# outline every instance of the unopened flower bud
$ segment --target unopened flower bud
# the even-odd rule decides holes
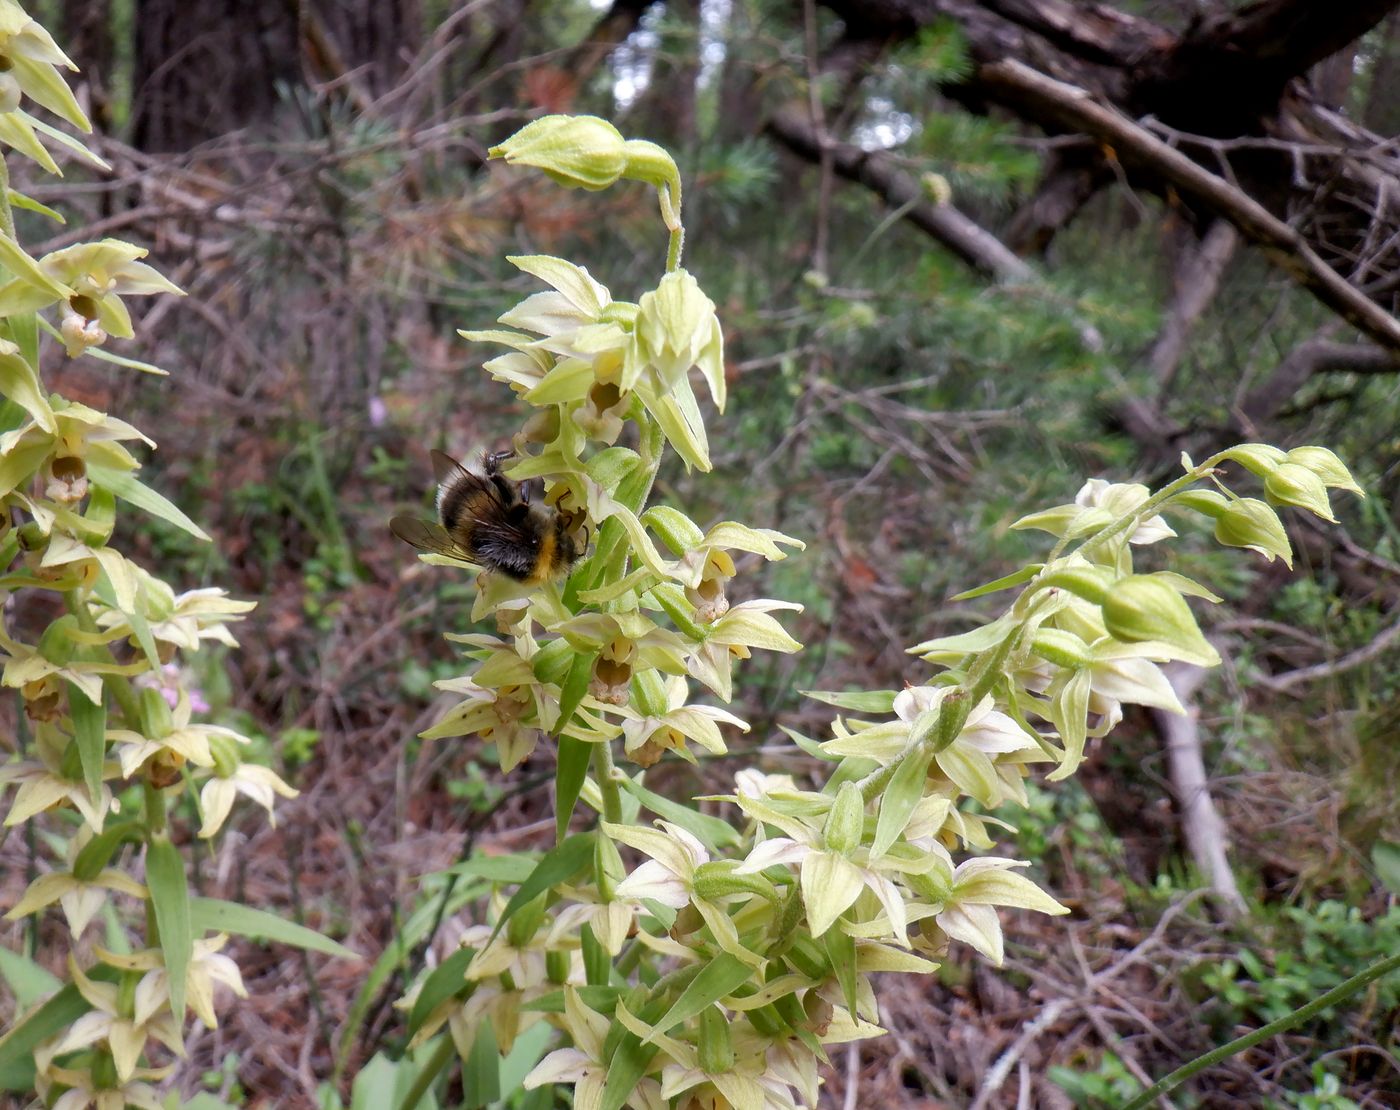
[[[1302,466],[1316,474],[1326,487],[1346,489],[1364,497],[1364,492],[1356,482],[1348,469],[1334,452],[1326,448],[1317,446],[1302,446],[1289,451],[1287,457],[1288,462]]]
[[[738,864],[734,861],[713,861],[699,864],[695,869],[693,879],[693,891],[698,898],[708,901],[715,901],[724,897],[739,894],[758,895],[776,904],[778,896],[773,884],[760,874],[736,874],[734,869]]]
[[[1116,639],[1126,642],[1158,641],[1174,647],[1182,660],[1204,666],[1213,666],[1219,663],[1218,653],[1204,638],[1185,600],[1177,590],[1162,580],[1146,575],[1131,575],[1119,580],[1109,592],[1101,607],[1106,630]]]
[[[37,647],[39,655],[48,662],[59,667],[66,666],[75,656],[78,646],[73,636],[79,631],[76,618],[69,613],[50,623],[41,637]]]
[[[505,927],[507,941],[512,947],[522,948],[536,935],[544,921],[546,911],[544,895],[540,895],[519,908],[508,920]]]
[[[567,187],[577,187],[595,191],[607,188],[621,177],[627,165],[626,142],[613,124],[594,116],[549,115],[535,120],[489,151],[490,157],[504,159],[508,164],[531,166],[540,169],[556,182]]]
[[[207,738],[214,762],[214,772],[218,776],[226,779],[235,775],[242,761],[238,748],[237,742],[228,736],[218,733],[213,733]]]
[[[824,828],[824,842],[831,851],[848,856],[861,842],[865,818],[865,801],[859,787],[853,782],[842,783],[835,802],[828,814]]]
[[[725,1075],[734,1068],[735,1055],[727,1017],[717,1005],[711,1005],[701,1012],[699,1021],[698,1054],[700,1069],[708,1075]]]
[[[1114,580],[1113,574],[1105,568],[1086,564],[1077,564],[1054,569],[1041,580],[1047,585],[1064,589],[1092,604],[1102,604]]]
[[[611,838],[599,832],[595,837],[594,846],[594,874],[601,902],[611,901],[616,884],[624,878],[627,872],[615,843]]]
[[[141,689],[140,705],[142,731],[148,738],[158,741],[163,739],[173,731],[174,727],[171,708],[162,691],[151,687]]]
[[[1313,470],[1293,462],[1284,462],[1264,477],[1265,494],[1269,501],[1275,504],[1296,506],[1305,509],[1330,522],[1335,522],[1323,481]]]
[[[571,958],[569,952],[562,950],[548,950],[545,957],[546,969],[546,976],[549,982],[555,984],[563,984],[568,981],[571,969]]]
[[[1277,513],[1266,503],[1257,499],[1247,498],[1234,501],[1217,518],[1214,533],[1216,540],[1224,545],[1253,549],[1270,560],[1279,556],[1290,568],[1292,564],[1291,546]]]
[[[1056,666],[1077,669],[1088,666],[1092,660],[1086,643],[1079,637],[1068,631],[1042,626],[1036,633],[1032,642],[1032,652]]]
[[[1224,458],[1237,462],[1258,477],[1265,477],[1288,458],[1282,450],[1267,444],[1242,444],[1223,453]]]

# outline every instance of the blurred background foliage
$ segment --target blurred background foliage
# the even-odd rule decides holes
[[[640,188],[573,194],[484,162],[487,147],[542,111],[596,112],[675,151],[687,179],[687,264],[720,307],[732,393],[729,413],[712,423],[713,475],[663,472],[659,492],[702,523],[725,516],[783,529],[810,546],[757,579],[762,594],[802,601],[802,655],[757,660],[735,693],[755,731],[733,753],[761,762],[780,725],[816,733],[828,715],[796,691],[896,686],[923,673],[905,645],[965,628],[991,603],[946,600],[1034,558],[1043,540],[1006,527],[1029,509],[1069,501],[1087,476],[1155,481],[1188,451],[1240,437],[1333,446],[1368,490],[1332,537],[1300,532],[1298,573],[1221,554],[1206,535],[1188,535],[1172,557],[1227,598],[1210,616],[1233,661],[1196,699],[1207,762],[1253,917],[1235,930],[1217,928],[1183,850],[1161,745],[1146,715],[1129,719],[1073,782],[1046,791],[1010,839],[1077,913],[1070,924],[1017,921],[1007,975],[961,964],[933,983],[893,979],[883,1000],[894,1036],[836,1063],[827,1098],[860,1084],[859,1105],[966,1106],[996,1058],[1051,999],[1074,999],[1028,1052],[1036,1105],[1112,1106],[1175,1063],[1304,1001],[1400,943],[1390,842],[1400,840],[1400,682],[1384,637],[1400,601],[1400,398],[1388,356],[1304,376],[1255,426],[1240,427],[1241,400],[1311,342],[1362,346],[1343,321],[1246,243],[1230,243],[1217,273],[1200,276],[1212,216],[1074,135],[1049,134],[980,94],[978,29],[958,4],[797,4],[766,0],[617,1],[453,0],[51,0],[33,7],[76,61],[111,175],[68,165],[65,183],[16,186],[104,232],[154,244],[158,262],[190,295],[146,308],[141,355],[173,372],[155,379],[86,360],[46,368],[71,397],[128,414],[160,443],[150,478],[216,537],[207,547],[147,520],[124,519],[126,547],[187,588],[215,581],[260,602],[236,654],[207,662],[205,697],[259,738],[303,792],[277,830],[237,832],[201,864],[201,883],[297,917],[386,962],[367,986],[361,968],[269,950],[241,959],[252,997],[226,1029],[196,1038],[183,1086],[251,1105],[309,1105],[403,1039],[388,1003],[450,929],[409,924],[434,894],[417,881],[476,845],[506,851],[545,841],[554,818],[536,765],[502,780],[488,747],[416,741],[437,710],[431,682],[461,669],[439,634],[466,626],[470,582],[420,564],[386,532],[389,515],[430,501],[429,448],[466,456],[497,445],[518,414],[455,329],[485,326],[528,288],[501,256],[544,251],[579,259],[619,297],[635,297],[664,261],[651,198]],[[1396,984],[1382,983],[1354,1006],[1216,1069],[1176,1106],[1400,1106]],[[1400,130],[1400,23],[1391,11],[1305,75],[1343,118],[1383,139]],[[1018,248],[1030,268],[998,281],[918,223],[945,193],[963,219]],[[1024,230],[1044,185],[1074,156],[1108,175],[1056,224]],[[1120,14],[1180,36],[1239,5],[1122,0]],[[873,156],[917,186],[901,199],[839,173],[837,148]],[[1159,350],[1187,291],[1206,283],[1174,359]],[[652,782],[674,793],[703,791],[707,771],[663,765]],[[794,110],[823,140],[808,158],[772,124]],[[0,843],[0,893],[22,888],[25,846]],[[66,230],[20,212],[34,254],[65,244]],[[1016,1078],[984,1105],[1015,1104]],[[1308,682],[1279,678],[1321,665]]]

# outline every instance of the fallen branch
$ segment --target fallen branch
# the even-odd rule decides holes
[[[1400,350],[1400,322],[1326,264],[1298,231],[1278,219],[1243,190],[1208,171],[1116,109],[1097,101],[1087,90],[1054,79],[1012,59],[983,66],[978,73],[983,84],[997,91],[1000,97],[1032,106],[1037,116],[1052,119],[1067,128],[1089,134],[1112,147],[1112,154],[1121,162],[1150,171],[1158,179],[1237,228],[1244,237],[1259,246],[1274,264],[1339,315],[1384,346]]]
[[[1185,716],[1154,709],[1151,715],[1167,755],[1169,778],[1178,803],[1184,839],[1194,864],[1207,881],[1226,915],[1232,917],[1246,914],[1247,908],[1232,872],[1226,851],[1227,829],[1213,802],[1203,756],[1197,717],[1190,713],[1190,701],[1206,677],[1205,669],[1177,663],[1163,665],[1163,671],[1181,703],[1189,710]]]
[[[1157,382],[1159,391],[1166,391],[1174,378],[1193,325],[1213,299],[1238,243],[1238,236],[1231,223],[1218,219],[1210,227],[1180,268],[1172,305],[1148,355],[1148,363]]]
[[[1371,373],[1400,373],[1400,351],[1389,350],[1373,345],[1335,342],[1318,335],[1298,345],[1279,364],[1266,380],[1247,393],[1238,406],[1235,419],[1238,427],[1252,436],[1256,427],[1275,415],[1293,399],[1299,389],[1315,374],[1332,371]]]
[[[1400,642],[1400,620],[1397,620],[1366,645],[1334,660],[1294,670],[1278,676],[1260,676],[1259,683],[1272,690],[1286,692],[1297,686],[1320,679],[1333,677],[1361,666],[1377,658]]]
[[[837,176],[866,186],[903,213],[904,218],[930,235],[963,261],[1000,282],[1029,283],[1038,280],[1032,268],[983,227],[949,204],[936,204],[926,200],[918,183],[896,168],[887,156],[841,142],[822,142],[815,127],[801,110],[792,105],[775,111],[766,124],[767,132],[795,153],[818,164],[825,154]]]

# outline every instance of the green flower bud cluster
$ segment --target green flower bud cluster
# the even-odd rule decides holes
[[[35,1089],[43,1104],[158,1105],[152,1081],[171,1069],[148,1067],[155,1055],[181,1054],[187,1009],[210,1027],[215,1026],[214,984],[244,993],[237,965],[219,951],[227,938],[193,917],[184,863],[167,830],[169,803],[187,789],[197,790],[203,837],[214,836],[240,793],[271,810],[274,796],[295,794],[273,771],[240,760],[244,736],[194,718],[206,709],[180,661],[210,641],[237,646],[228,627],[253,607],[212,588],[176,591],[111,543],[119,503],[146,512],[201,539],[209,539],[183,512],[136,477],[141,464],[129,445],[153,442],[122,419],[47,391],[40,375],[42,345],[55,338],[70,357],[85,356],[136,367],[101,350],[108,337],[131,338],[134,330],[125,297],[181,292],[144,261],[146,249],[114,239],[78,243],[36,259],[16,240],[12,204],[61,220],[57,213],[9,188],[8,170],[0,157],[0,415],[0,592],[35,599],[23,611],[62,613],[31,639],[6,620],[0,628],[0,684],[15,692],[26,724],[15,756],[0,766],[0,797],[8,802],[4,826],[35,825],[50,859],[5,916],[11,922],[61,910],[73,942],[68,964],[73,1021],[58,1028],[37,1002],[25,1012],[0,1012],[0,1070],[13,1075],[19,1052],[33,1057]],[[0,144],[58,173],[40,137],[59,133],[31,113],[36,106],[85,131],[91,128],[59,71],[75,68],[44,29],[14,0],[0,0]],[[91,947],[90,926],[103,915],[113,928],[124,919],[144,928],[144,949],[125,956]],[[102,166],[74,139],[64,145]]]

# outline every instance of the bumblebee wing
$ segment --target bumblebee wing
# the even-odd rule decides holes
[[[440,450],[431,450],[430,455],[436,482],[440,485],[448,482],[462,475],[471,476],[469,471],[459,462]]]
[[[413,517],[399,515],[392,518],[389,525],[391,532],[397,537],[420,551],[437,554],[460,560],[473,561],[472,556],[457,545],[440,525]]]

